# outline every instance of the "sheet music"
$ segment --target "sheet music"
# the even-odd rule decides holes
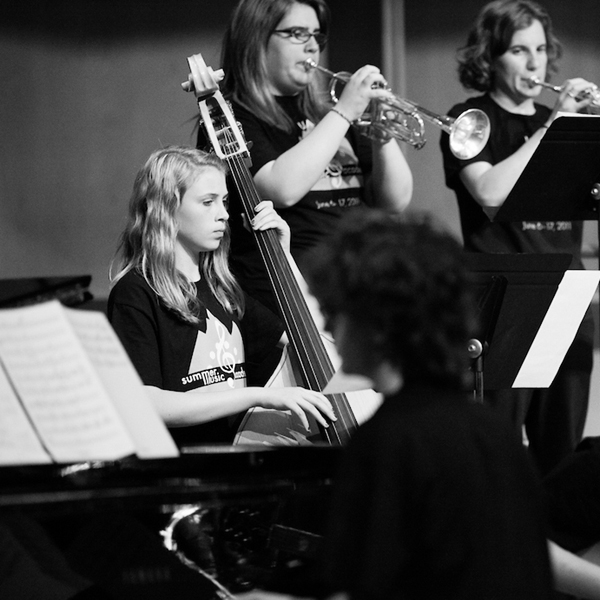
[[[135,443],[137,455],[141,458],[159,458],[179,456],[178,449],[167,429],[146,395],[142,382],[122,345],[104,314],[99,312],[93,312],[70,309],[65,309],[66,314],[118,411]]]
[[[5,466],[13,465],[42,464],[52,462],[50,457],[43,448],[16,395],[13,390],[2,362],[0,360],[0,465]]]
[[[555,296],[514,382],[512,388],[549,387],[553,380],[575,336],[587,309],[591,302],[600,278],[600,272],[589,270],[566,270]]]
[[[135,447],[108,395],[102,385],[64,313],[64,309],[57,300],[25,307],[0,310],[0,355],[17,393],[35,426],[45,446],[57,462],[71,462],[91,460],[114,460],[135,452]]]

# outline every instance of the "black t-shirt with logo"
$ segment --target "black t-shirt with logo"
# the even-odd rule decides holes
[[[275,315],[250,297],[246,295],[246,310],[242,320],[227,312],[214,297],[206,281],[202,279],[196,284],[198,297],[206,310],[199,326],[184,322],[164,306],[142,276],[131,270],[111,290],[108,306],[108,316],[144,384],[167,390],[186,392],[193,390],[214,391],[245,387],[248,368],[261,363],[276,345],[283,332],[283,325]],[[234,436],[229,429],[229,420],[222,419],[205,425],[171,429],[176,441],[185,438],[187,442],[201,443],[218,441],[231,442]]]

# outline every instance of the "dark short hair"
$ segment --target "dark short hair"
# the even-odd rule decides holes
[[[554,34],[550,16],[544,8],[531,0],[496,0],[485,5],[479,13],[469,33],[466,45],[458,51],[458,65],[459,80],[465,88],[485,92],[490,91],[494,85],[493,76],[493,64],[496,59],[506,52],[515,32],[528,27],[536,20],[542,24],[546,37],[548,60],[547,74],[557,71],[557,62],[562,53],[561,45]]]
[[[307,278],[327,320],[344,313],[356,327],[371,355],[399,367],[405,380],[424,380],[464,387],[468,372],[467,341],[472,336],[476,318],[471,290],[463,260],[463,249],[455,238],[432,224],[431,219],[416,217],[397,219],[379,210],[356,210],[342,221],[331,238],[311,254]]]

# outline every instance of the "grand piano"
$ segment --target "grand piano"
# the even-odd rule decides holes
[[[130,457],[114,462],[8,467],[0,468],[0,532],[29,536],[34,532],[40,545],[53,547],[76,574],[89,580],[100,598],[152,600],[165,598],[180,600],[223,597],[256,587],[285,590],[315,558],[326,515],[328,495],[342,449],[327,444],[301,447],[205,446],[186,448],[178,458],[147,460]]]

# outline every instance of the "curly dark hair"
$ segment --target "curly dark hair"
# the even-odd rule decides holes
[[[562,46],[554,34],[550,16],[542,6],[530,0],[496,0],[485,5],[477,16],[468,36],[467,44],[458,51],[458,68],[459,80],[465,88],[488,93],[493,87],[493,65],[495,60],[507,51],[515,31],[528,28],[535,19],[542,24],[546,37],[548,61],[547,74],[557,71],[557,63],[562,53]]]
[[[463,261],[463,251],[459,243],[448,233],[434,227],[430,219],[425,217],[393,218],[387,213],[375,210],[358,210],[343,219],[333,236],[312,254],[307,278],[327,320],[342,314],[349,318],[366,349],[365,356],[386,361],[400,369],[405,381],[417,380],[464,387],[468,376],[467,342],[475,330],[476,310]]]

